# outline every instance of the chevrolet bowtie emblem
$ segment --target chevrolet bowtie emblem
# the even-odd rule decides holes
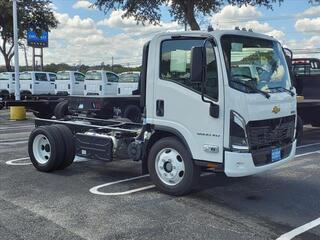
[[[280,108],[278,106],[274,106],[272,110],[272,112],[276,114],[280,112]]]

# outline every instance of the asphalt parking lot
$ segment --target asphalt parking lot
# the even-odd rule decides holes
[[[305,138],[303,144],[298,148],[295,160],[276,169],[259,175],[238,179],[227,179],[213,174],[202,177],[198,186],[190,195],[182,197],[172,197],[161,193],[153,187],[148,177],[134,178],[140,175],[140,164],[129,161],[107,163],[79,159],[68,169],[48,174],[36,171],[28,159],[27,142],[30,131],[34,128],[31,114],[28,121],[14,122],[8,121],[8,110],[0,110],[0,239],[238,239],[278,239],[290,239],[290,231],[304,225],[300,233],[295,239],[320,239],[320,225],[308,230],[312,221],[320,218],[320,184],[319,180],[320,170],[320,128],[305,127]]]

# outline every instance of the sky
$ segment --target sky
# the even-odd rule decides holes
[[[166,5],[161,8],[162,17],[160,26],[146,25],[147,26],[137,25],[133,18],[125,19],[121,18],[123,12],[119,10],[110,11],[106,14],[92,7],[89,0],[53,0],[51,6],[59,23],[58,28],[53,30],[49,34],[49,48],[44,50],[44,63],[67,63],[72,65],[85,64],[91,65],[110,64],[113,58],[115,64],[135,66],[141,64],[142,45],[156,33],[163,31],[183,30],[184,26],[172,21]],[[303,57],[307,54],[301,54],[301,49],[306,49],[310,52],[319,52],[307,55],[320,58],[320,7],[308,4],[308,0],[284,0],[283,4],[274,4],[272,11],[263,7],[255,7],[249,6],[240,8],[228,5],[223,7],[220,12],[200,19],[201,27],[205,30],[210,23],[216,29],[232,29],[236,26],[250,28],[254,31],[270,35],[276,38],[285,46],[294,50],[296,57]],[[20,55],[20,65],[25,65],[23,51]],[[27,52],[29,64],[32,60],[30,47]],[[0,55],[0,65],[4,64],[3,59]]]

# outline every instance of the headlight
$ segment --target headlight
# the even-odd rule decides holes
[[[233,111],[231,111],[230,122],[230,148],[235,151],[248,151],[249,149],[247,136],[246,131],[246,127],[245,120],[237,113]]]

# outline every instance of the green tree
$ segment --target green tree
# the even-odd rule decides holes
[[[39,35],[43,31],[49,31],[53,28],[56,28],[58,23],[50,6],[51,0],[24,0],[18,2],[18,23],[19,33],[18,31],[20,41],[26,39],[26,34],[28,29],[31,28],[35,30]],[[4,58],[5,63],[7,71],[12,71],[10,63],[14,55],[13,46],[13,22],[12,1],[6,0],[0,0],[0,44],[0,51]]]
[[[187,23],[192,30],[199,30],[200,28],[197,18],[198,15],[204,16],[212,14],[220,11],[222,6],[229,4],[240,6],[245,5],[260,6],[264,6],[270,9],[272,9],[274,3],[280,3],[284,0],[170,0],[152,0],[148,1],[144,0],[95,0],[94,5],[105,12],[115,9],[120,9],[125,11],[123,17],[127,18],[130,17],[134,17],[137,22],[144,24],[144,23],[159,24],[161,17],[161,6],[166,5],[168,6],[172,18],[180,23]]]

